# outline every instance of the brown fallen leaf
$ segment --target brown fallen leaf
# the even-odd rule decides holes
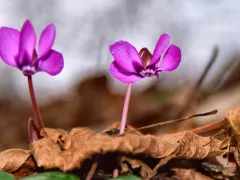
[[[127,134],[124,136],[111,136],[104,134],[98,134],[88,128],[75,128],[68,132],[61,133],[64,149],[60,147],[56,140],[59,129],[54,133],[55,129],[48,129],[55,137],[51,137],[47,132],[48,137],[42,139],[31,144],[31,151],[38,165],[43,167],[46,169],[58,168],[64,171],[69,171],[75,168],[79,168],[86,159],[91,159],[96,154],[104,154],[112,152],[120,152],[134,155],[143,154],[156,158],[162,158],[174,154],[179,157],[187,158],[196,158],[201,159],[207,157],[224,155],[226,152],[226,147],[222,147],[222,142],[217,139],[212,139],[209,137],[202,137],[190,132],[186,133],[181,137],[168,134],[160,136],[133,134]]]
[[[159,162],[154,168],[152,172],[148,177],[150,179],[154,177],[157,173],[158,169],[164,165],[165,165],[171,160],[177,156],[173,154],[173,155],[168,156],[161,159]]]
[[[0,153],[0,170],[8,172],[13,172],[19,169],[30,156],[31,154],[30,150],[14,149],[9,149]]]
[[[207,176],[202,174],[203,173],[198,172],[194,169],[185,169],[175,168],[177,169],[173,169],[176,173],[179,178],[179,179],[184,180],[213,180],[213,178]]]
[[[22,178],[26,176],[30,175],[36,172],[37,170],[37,166],[32,156],[30,156],[17,171],[12,172],[12,173],[15,177],[16,178]]]
[[[134,169],[139,168],[140,170],[140,174],[143,179],[147,178],[151,176],[153,171],[152,170],[148,165],[143,162],[139,160],[127,157],[123,156],[125,157],[122,157],[120,163],[121,169],[121,173],[124,174],[130,171],[129,170],[128,164],[130,165],[132,169]]]
[[[57,142],[59,139],[59,137],[67,136],[65,135],[69,133],[68,132],[61,129],[57,129],[45,128],[45,131],[47,135],[47,137],[51,138],[53,141]]]
[[[240,108],[235,108],[237,109],[233,109],[229,110],[226,116],[226,118],[229,122],[234,131],[239,135],[240,135]]]

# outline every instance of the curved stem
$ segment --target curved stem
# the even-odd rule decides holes
[[[33,86],[32,77],[30,76],[28,76],[28,84],[30,96],[32,104],[33,111],[35,119],[37,123],[38,127],[40,131],[41,133],[41,131],[44,127],[43,121],[42,121],[38,107],[36,100]]]

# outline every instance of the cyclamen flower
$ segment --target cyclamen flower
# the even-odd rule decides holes
[[[28,19],[22,27],[21,31],[12,28],[6,27],[1,27],[0,32],[0,58],[7,64],[13,67],[15,67],[21,70],[25,76],[31,76],[37,72],[42,71],[46,72],[51,75],[56,75],[62,71],[64,65],[63,58],[61,53],[51,49],[54,42],[56,32],[55,27],[53,24],[48,25],[42,32],[40,38],[38,47],[38,51],[35,50],[36,40],[36,35],[33,27],[30,21]]]
[[[119,80],[125,83],[131,83],[139,80],[146,77],[157,76],[158,78],[160,71],[170,71],[175,70],[178,66],[180,62],[181,58],[181,53],[180,48],[174,45],[169,46],[170,40],[170,36],[167,34],[162,34],[159,39],[156,46],[154,51],[152,55],[145,47],[138,54],[136,48],[129,43],[125,41],[119,41],[110,46],[110,51],[115,59],[110,66],[110,71],[113,76]],[[160,63],[161,55],[166,51],[163,57]]]

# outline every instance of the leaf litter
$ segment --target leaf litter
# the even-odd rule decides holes
[[[61,129],[57,129],[45,128],[47,136],[30,144],[30,150],[14,149],[7,150],[0,153],[0,169],[6,172],[12,173],[15,177],[20,178],[33,173],[41,171],[45,171],[54,169],[58,169],[64,172],[75,172],[85,166],[86,162],[93,159],[97,155],[102,155],[101,161],[104,161],[104,157],[112,153],[115,155],[116,161],[121,168],[121,174],[129,175],[138,173],[143,179],[155,178],[164,175],[164,170],[174,159],[180,162],[183,160],[191,161],[196,159],[202,172],[199,172],[199,168],[194,168],[194,166],[189,169],[173,166],[165,172],[174,172],[172,178],[176,176],[181,179],[210,179],[218,177],[235,177],[240,160],[239,150],[240,145],[238,127],[235,127],[237,121],[240,117],[240,109],[234,109],[227,113],[226,118],[232,129],[231,133],[225,131],[221,131],[215,135],[204,137],[189,131],[182,135],[172,134],[164,134],[160,136],[149,135],[144,135],[137,131],[133,132],[131,127],[126,129],[126,134],[122,136],[116,135],[119,127],[118,123],[114,124],[101,133],[97,133],[89,128],[75,128],[70,131],[65,131]],[[234,157],[231,161],[237,166],[225,167],[220,164],[211,164],[207,159],[213,159],[220,156],[225,156],[229,154]],[[214,172],[218,172],[218,176],[213,176]],[[98,167],[98,172],[102,167]]]

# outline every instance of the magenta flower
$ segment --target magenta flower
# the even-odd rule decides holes
[[[62,71],[64,65],[63,58],[61,53],[51,49],[54,41],[56,32],[55,27],[53,24],[48,25],[42,32],[40,38],[38,46],[38,51],[35,50],[36,40],[36,35],[33,27],[30,21],[28,19],[24,24],[20,32],[15,29],[7,27],[1,27],[0,32],[0,56],[3,61],[7,64],[11,66],[15,67],[21,70],[25,76],[31,76],[37,72],[42,71],[46,72],[51,75],[56,75]]]
[[[170,40],[170,36],[167,34],[162,34],[159,39],[154,50],[153,55],[145,48],[144,48],[138,53],[135,47],[129,43],[125,41],[119,41],[110,46],[110,51],[115,59],[110,66],[110,71],[113,76],[119,80],[125,83],[131,83],[139,80],[146,77],[157,76],[158,78],[160,71],[170,71],[175,70],[178,66],[180,62],[181,58],[181,53],[180,48],[174,45],[169,46]],[[165,50],[166,52],[163,57],[160,63],[161,56],[164,52]]]

